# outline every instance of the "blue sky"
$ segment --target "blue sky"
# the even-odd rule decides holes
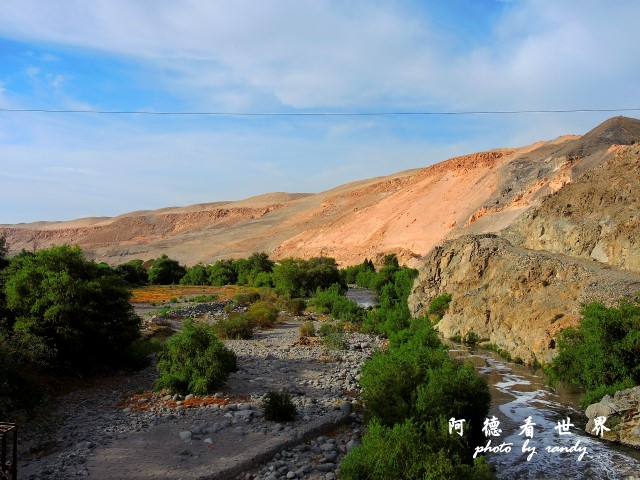
[[[350,112],[621,108],[640,108],[640,58],[638,54],[640,5],[637,1],[555,0],[366,1],[284,0],[280,1],[128,0],[4,0],[0,17],[0,109],[253,112]],[[499,147],[519,146],[569,133],[583,133],[615,113],[394,117],[266,117],[109,115],[0,112],[0,223],[71,219],[84,216],[110,216],[134,210],[243,198],[272,191],[317,192],[351,181],[429,165],[456,155]]]

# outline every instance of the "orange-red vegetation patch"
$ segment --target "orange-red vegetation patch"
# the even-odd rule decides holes
[[[158,286],[150,286],[133,289],[132,294],[131,303],[154,303],[167,302],[174,298],[186,297],[203,294],[207,295],[214,294],[218,295],[217,301],[221,301],[230,300],[237,293],[256,290],[246,287],[234,286],[234,285],[218,287],[210,286],[203,286],[162,285]]]
[[[122,401],[118,406],[120,408],[130,408],[136,412],[152,410],[157,407],[174,409],[181,404],[185,409],[190,408],[200,408],[215,404],[224,406],[230,403],[244,403],[250,401],[250,396],[242,395],[231,398],[218,398],[212,395],[194,397],[188,400],[183,400],[179,403],[172,400],[164,400],[164,398],[169,392],[165,390],[160,392],[145,392],[128,396],[126,400]]]

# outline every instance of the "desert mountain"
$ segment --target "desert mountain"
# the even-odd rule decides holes
[[[566,136],[520,148],[495,150],[458,157],[428,167],[347,184],[319,194],[272,193],[234,202],[221,202],[130,213],[112,218],[90,218],[64,222],[45,222],[0,226],[0,233],[6,236],[12,251],[29,250],[65,243],[80,245],[89,256],[115,265],[134,258],[149,259],[164,253],[188,265],[199,262],[210,263],[221,258],[246,256],[255,251],[266,251],[274,257],[327,255],[335,257],[342,265],[361,262],[366,257],[375,259],[388,252],[395,252],[408,264],[418,266],[420,258],[443,240],[467,234],[492,233],[509,226],[543,199],[612,158],[621,147],[640,139],[640,121],[616,116],[583,136]],[[522,236],[531,237],[522,227]]]
[[[491,343],[528,363],[549,361],[555,354],[557,335],[562,329],[578,324],[583,304],[596,301],[611,305],[623,298],[631,298],[640,291],[640,150],[639,144],[620,146],[640,139],[639,121],[615,117],[581,138],[565,145],[561,151],[570,165],[581,165],[584,174],[543,198],[497,235],[463,235],[440,244],[424,258],[409,303],[415,317],[422,315],[430,299],[447,291],[454,296],[448,311],[437,328],[447,337],[471,335]]]

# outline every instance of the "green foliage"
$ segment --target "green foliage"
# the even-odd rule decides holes
[[[237,284],[237,273],[235,269],[233,260],[220,260],[209,267],[209,284],[213,286],[220,286]]]
[[[187,269],[185,275],[181,278],[179,283],[183,285],[209,285],[210,270],[205,266],[201,264],[197,264]]]
[[[264,328],[273,326],[278,320],[279,311],[277,307],[269,302],[260,300],[251,305],[244,316],[247,318],[252,325]]]
[[[123,278],[129,285],[136,286],[143,286],[148,284],[148,275],[147,271],[143,266],[143,261],[138,259],[119,265],[114,268],[115,273]]]
[[[217,388],[228,378],[229,373],[237,370],[236,355],[223,344],[217,337],[212,326],[205,323],[198,323],[188,319],[183,325],[183,330],[173,335],[167,342],[165,348],[161,353],[157,368],[161,374],[156,383],[156,389],[166,388],[173,392],[184,394],[190,393],[201,395],[213,392]]]
[[[323,336],[322,340],[325,348],[328,351],[342,351],[346,350],[348,346],[346,340],[345,336],[343,332],[333,332],[329,334],[324,336]]]
[[[129,303],[130,293],[123,279],[92,262],[85,260],[79,247],[65,246],[41,250],[34,254],[14,258],[3,273],[7,306],[15,318],[15,323],[7,326],[16,334],[14,340],[25,347],[30,355],[29,360],[50,367],[58,367],[84,370],[96,365],[112,364],[115,357],[139,337],[140,320]]]
[[[203,294],[199,294],[192,297],[191,297],[189,301],[195,303],[206,303],[213,302],[220,296],[217,294],[208,294],[210,295]]]
[[[152,285],[165,285],[178,284],[182,278],[186,273],[186,269],[175,260],[171,259],[165,254],[154,261],[148,273],[148,282]]]
[[[346,296],[342,293],[340,285],[335,284],[324,290],[318,289],[315,296],[309,301],[309,305],[315,307],[320,313],[331,314],[332,318],[348,321],[354,323],[361,322],[364,316],[364,310],[353,301],[346,298]]]
[[[296,414],[296,408],[290,395],[285,392],[268,391],[262,404],[264,418],[269,421],[276,421],[280,422],[287,421],[294,421]]]
[[[44,390],[30,375],[25,372],[24,360],[24,352],[20,352],[20,347],[12,342],[10,338],[4,338],[0,336],[0,418],[4,421],[12,421],[24,424],[38,406],[44,395]]]
[[[235,305],[247,306],[259,300],[260,300],[260,294],[257,292],[242,292],[235,294],[231,302]]]
[[[364,321],[363,330],[372,333],[384,334],[388,336],[409,326],[411,317],[407,304],[407,299],[410,294],[417,271],[406,267],[396,268],[394,262],[383,268],[376,275],[375,286],[380,293],[380,307],[368,312]]]
[[[320,325],[319,334],[321,337],[325,337],[335,333],[344,333],[344,327],[343,323],[339,322],[335,323],[331,322],[325,322]]]
[[[415,319],[408,328],[391,334],[389,346],[386,350],[378,351],[363,366],[361,375],[362,397],[372,420],[362,445],[348,454],[340,466],[345,479],[395,478],[444,479],[470,478],[485,479],[494,478],[491,470],[482,459],[470,465],[472,447],[482,442],[481,429],[489,407],[490,397],[486,381],[476,373],[472,365],[461,365],[451,360],[430,322],[425,319]],[[467,419],[464,436],[449,435],[447,424],[451,416]]]
[[[429,315],[434,315],[441,319],[445,314],[452,299],[451,295],[447,293],[443,293],[443,294],[436,297],[431,300],[427,313]]]
[[[472,465],[465,463],[462,459],[465,455],[464,448],[459,445],[455,436],[448,435],[446,428],[421,427],[412,420],[407,420],[392,427],[385,426],[376,421],[371,422],[361,446],[356,446],[340,463],[341,477],[346,480],[382,480],[395,479],[418,480],[456,480],[460,479],[481,480],[490,480],[495,478],[489,466],[483,459],[479,459]]]
[[[301,298],[294,298],[288,299],[279,297],[277,303],[281,309],[286,310],[290,314],[296,316],[302,315],[306,308],[307,304],[305,300]]]
[[[596,302],[586,305],[582,311],[582,317],[578,328],[568,328],[561,333],[558,340],[558,354],[547,369],[552,381],[560,380],[580,386],[586,390],[584,402],[592,400],[601,393],[614,393],[616,389],[624,389],[640,383],[640,317],[640,302],[637,298],[634,302],[623,301],[616,307],[607,308],[602,304]]]
[[[281,260],[279,264],[274,267],[272,278],[274,287],[279,294],[290,298],[310,296],[315,293],[318,288],[323,289],[329,288],[332,284],[339,284],[341,291],[346,291],[346,285],[340,274],[334,259],[325,257],[317,257],[307,260],[290,258]]]
[[[371,288],[373,280],[375,276],[375,268],[372,261],[367,258],[362,264],[348,267],[340,271],[341,274],[346,284],[350,285],[354,284],[362,288]]]
[[[227,318],[219,319],[213,326],[215,333],[222,338],[229,339],[248,339],[252,337],[254,327],[246,316],[235,314],[230,314]]]
[[[238,285],[247,285],[259,287],[262,286],[271,286],[271,274],[274,266],[274,262],[270,260],[267,254],[263,252],[257,252],[252,254],[249,258],[236,260],[234,267],[236,271]]]
[[[299,327],[299,336],[300,338],[307,337],[315,337],[316,335],[316,330],[313,322],[309,321],[304,323]]]

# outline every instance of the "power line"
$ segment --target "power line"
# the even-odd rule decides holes
[[[112,115],[136,115],[159,116],[218,116],[241,117],[305,117],[340,116],[349,117],[398,116],[444,116],[467,115],[504,115],[527,114],[574,113],[613,112],[623,112],[640,111],[640,108],[592,109],[581,108],[577,109],[518,110],[489,110],[467,111],[414,111],[368,112],[248,112],[176,111],[156,111],[100,110],[32,109],[22,109],[0,108],[0,112],[11,113],[36,113],[59,114],[89,114]]]

